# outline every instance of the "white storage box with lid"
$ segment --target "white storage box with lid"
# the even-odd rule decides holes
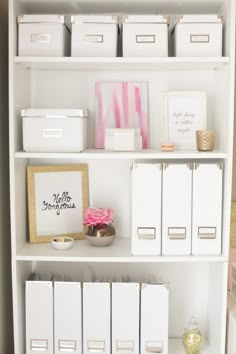
[[[57,57],[70,55],[70,32],[68,28],[65,23],[65,17],[61,15],[22,15],[18,17],[18,56],[55,56]]]
[[[218,57],[222,56],[222,43],[223,21],[221,16],[215,15],[184,15],[178,17],[174,28],[172,32],[174,36],[175,55],[179,57],[197,57],[201,56],[206,57]]]
[[[24,151],[33,152],[79,152],[85,150],[87,143],[87,123],[88,111],[81,109],[26,109],[21,111],[21,115],[23,118],[23,147]]]
[[[164,57],[168,56],[168,25],[169,19],[167,16],[157,15],[126,15],[128,16],[123,16],[122,20],[123,26],[122,25],[123,37],[123,57]]]
[[[105,129],[105,150],[124,151],[129,151],[142,150],[142,137],[140,134],[140,129],[114,128],[110,128],[112,129]]]
[[[118,17],[110,15],[75,15],[71,16],[72,34],[71,55],[81,57],[115,57],[117,54],[118,25]]]

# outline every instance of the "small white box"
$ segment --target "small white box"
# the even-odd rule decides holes
[[[161,205],[162,193],[161,189],[162,183],[162,177],[161,164],[147,163],[149,164],[141,163],[134,163],[131,171],[132,181],[132,231],[132,255],[160,255],[161,251]]]
[[[192,164],[169,164],[163,163],[163,192],[162,215],[162,254],[167,255],[190,255],[191,251],[191,225],[192,203]]]
[[[126,353],[135,354],[139,354],[139,326],[140,318],[139,314],[140,304],[140,283],[112,283],[112,353],[115,354]]]
[[[123,57],[168,57],[168,27],[169,19],[167,16],[157,15],[128,15],[123,17],[122,21],[123,23],[122,29],[123,33]]]
[[[70,55],[70,32],[68,28],[65,23],[65,17],[61,15],[19,15],[18,18],[18,56],[50,56],[61,57]]]
[[[131,129],[116,128],[112,129],[105,129],[105,149],[107,150],[122,151],[130,151],[141,150],[142,148],[142,138],[140,134],[140,129]]]
[[[175,55],[179,57],[197,57],[201,56],[206,57],[218,57],[222,56],[222,38],[223,24],[222,17],[217,15],[184,15],[178,17],[173,31],[175,48]]]
[[[193,169],[193,190],[192,213],[192,254],[197,255],[217,255],[221,254],[222,232],[222,201],[223,163],[195,163]]]
[[[140,354],[157,353],[168,354],[168,334],[169,300],[169,290],[167,285],[163,284],[142,284],[141,291],[141,304],[140,347]]]
[[[71,15],[72,33],[71,56],[76,57],[116,57],[117,53],[118,31],[118,17],[110,15]]]
[[[81,109],[25,109],[21,111],[21,115],[23,118],[23,150],[29,152],[79,152],[84,150],[87,145],[87,123],[88,111]]]
[[[101,283],[96,282],[92,283],[84,283],[83,286],[83,354],[97,353],[110,354],[111,352],[111,292],[110,283]]]

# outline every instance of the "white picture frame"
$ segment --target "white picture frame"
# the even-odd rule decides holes
[[[194,150],[196,149],[196,138],[195,134],[196,130],[206,130],[206,119],[207,115],[206,108],[206,93],[201,91],[183,91],[179,92],[171,92],[163,93],[163,128],[162,137],[163,143],[172,143],[175,145],[175,149]]]
[[[28,197],[29,236],[30,243],[40,243],[49,242],[54,236],[69,236],[75,239],[85,239],[83,220],[84,209],[88,207],[89,202],[88,193],[88,168],[86,164],[81,164],[77,165],[64,165],[42,166],[27,166]]]

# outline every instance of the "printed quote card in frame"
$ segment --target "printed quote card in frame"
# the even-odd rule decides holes
[[[177,150],[178,149],[182,149],[191,150],[196,149],[196,138],[195,134],[196,130],[206,130],[206,92],[188,91],[186,92],[169,92],[163,94],[163,138],[164,142],[174,143]]]
[[[87,208],[89,203],[88,190],[88,168],[86,164],[81,164],[77,165],[66,165],[44,166],[27,166],[28,195],[28,205],[29,225],[30,243],[39,243],[50,242],[52,237],[66,235],[78,239],[84,239],[83,213],[85,208]]]

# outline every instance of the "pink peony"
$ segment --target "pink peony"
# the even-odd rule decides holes
[[[114,213],[112,209],[100,208],[91,209],[93,208],[86,208],[84,212],[84,225],[97,226],[95,225],[103,224],[107,224],[107,225],[112,223],[114,217]]]

